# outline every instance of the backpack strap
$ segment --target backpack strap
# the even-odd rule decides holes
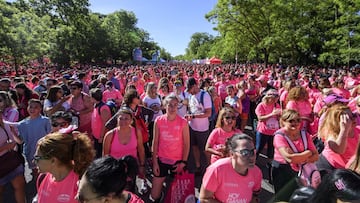
[[[205,91],[203,90],[201,90],[200,98],[200,102],[204,107],[204,97]]]
[[[109,151],[109,155],[111,152],[111,145],[114,139],[115,135],[116,127],[114,130],[113,128],[111,135],[110,133],[111,137],[110,140],[111,138],[110,142]]]
[[[285,138],[292,149],[295,153],[298,153],[299,152],[292,141],[291,140],[285,133],[281,132],[276,132],[276,134],[280,134],[281,135]],[[304,151],[307,150],[308,146],[306,135],[306,132],[303,130],[301,130],[301,135],[304,146]]]

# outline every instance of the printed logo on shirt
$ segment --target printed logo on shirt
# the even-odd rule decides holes
[[[224,183],[225,186],[230,187],[238,187],[240,186],[236,183]]]
[[[235,193],[230,193],[228,196],[227,200],[225,201],[228,203],[245,203],[247,202],[246,199],[242,198],[244,199],[239,199],[240,195],[241,194]]]
[[[71,198],[70,199],[70,195],[66,194],[61,194],[57,197],[57,201],[60,202],[70,202]]]
[[[250,181],[248,184],[248,188],[253,188],[255,184],[253,181]]]

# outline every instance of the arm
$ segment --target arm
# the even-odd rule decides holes
[[[62,109],[63,108],[62,104],[63,106],[63,103],[67,101],[72,96],[70,95],[66,96],[64,96],[60,101],[59,103],[54,106],[45,108],[44,111],[44,113],[48,116],[50,116],[56,112]]]
[[[288,163],[297,164],[301,164],[308,161],[307,160],[314,154],[309,150],[305,150],[304,152],[297,153],[294,153],[291,148],[287,147],[281,147],[278,149],[280,153]]]
[[[16,145],[16,142],[12,142],[10,143],[6,143],[2,146],[0,148],[0,152],[7,151],[11,150],[12,148],[13,150]]]
[[[184,127],[182,132],[183,136],[183,155],[182,159],[183,161],[187,161],[189,153],[190,147],[190,141],[189,126],[187,122]]]
[[[99,107],[102,109],[100,109],[101,113],[101,120],[103,124],[102,129],[101,127],[101,132],[99,140],[99,143],[101,143],[103,139],[106,132],[106,128],[105,125],[107,121],[111,118],[111,114],[109,108],[106,108],[106,110],[103,110],[103,107]]]
[[[193,114],[193,118],[207,118],[211,116],[211,108],[207,108],[209,109],[204,109],[206,110],[202,113],[197,114]]]
[[[113,138],[114,134],[114,130],[107,132],[104,138],[103,143],[103,152],[102,154],[103,156],[111,154],[110,153],[110,148],[111,142]]]
[[[145,162],[145,152],[143,144],[142,135],[141,131],[138,129],[136,129],[137,141],[137,151],[139,159],[139,163],[141,167],[144,166]]]
[[[353,130],[352,126],[351,128],[352,122],[348,115],[346,114],[344,115],[340,115],[340,131],[338,136],[336,137],[338,138],[332,137],[334,136],[328,138],[327,142],[328,142],[330,149],[339,154],[341,154],[345,152],[347,144],[347,138],[350,130]]]
[[[88,95],[84,95],[83,98],[84,98],[84,102],[85,108],[83,110],[79,111],[79,114],[86,114],[93,111],[94,107],[94,105],[91,101],[90,97]]]
[[[154,175],[158,176],[160,173],[158,162],[158,157],[157,153],[158,153],[159,135],[159,131],[156,120],[154,123],[153,132],[153,138],[152,149],[152,153],[153,169]]]
[[[200,202],[201,203],[221,203],[218,200],[214,199],[214,192],[212,192],[206,189],[202,186],[201,187],[199,196]]]

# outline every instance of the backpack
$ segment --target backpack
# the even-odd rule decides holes
[[[209,117],[209,121],[215,121],[217,116],[216,114],[215,107],[214,103],[211,97],[210,96],[211,100],[211,116]],[[205,90],[201,90],[200,98],[200,102],[204,107],[204,95],[206,91]]]
[[[142,107],[140,106],[139,105],[135,114],[135,118],[136,128],[140,129],[142,135],[143,141],[143,143],[147,143],[149,140],[149,134],[148,129],[146,125],[144,120],[141,117],[141,109]]]
[[[298,181],[301,185],[306,187],[309,186],[315,188],[320,184],[321,180],[321,175],[315,164],[316,163],[306,163],[300,165],[300,169],[298,175],[299,181]],[[276,134],[278,134],[282,135],[286,139],[290,146],[292,150],[296,153],[298,153],[298,150],[288,136],[281,132],[276,132]],[[304,150],[308,150],[308,144],[306,135],[306,131],[302,130],[301,132],[301,136],[304,146]]]
[[[118,108],[115,102],[111,100],[110,100],[106,102],[105,103],[101,101],[97,107],[98,107],[98,111],[99,115],[101,115],[101,111],[100,110],[103,105],[107,105],[109,108],[111,113],[111,117],[115,115],[117,113],[118,109]]]

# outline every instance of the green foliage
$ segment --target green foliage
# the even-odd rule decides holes
[[[137,27],[137,19],[134,13],[122,10],[106,15],[89,12],[89,0],[19,0],[9,3],[3,0],[0,0],[0,54],[1,58],[12,58],[15,64],[20,64],[25,63],[32,59],[40,58],[46,55],[50,57],[52,61],[64,67],[68,67],[72,62],[91,63],[101,63],[108,60],[119,61],[125,61],[132,60],[132,50],[136,47],[141,47],[145,57],[150,58],[152,53],[156,50],[161,50],[161,57],[170,59],[171,55],[164,49],[158,46],[157,43],[152,41],[148,32]]]
[[[216,30],[220,32],[222,44],[213,44],[221,47],[221,49],[213,47],[210,50],[214,50],[226,60],[233,61],[237,53],[239,61],[250,60],[269,62],[276,63],[280,58],[288,63],[305,64],[317,63],[330,64],[348,64],[352,62],[359,62],[359,21],[360,1],[320,0],[307,1],[285,0],[267,0],[263,1],[255,0],[219,0],[215,8],[205,16],[212,23],[217,25]]]

